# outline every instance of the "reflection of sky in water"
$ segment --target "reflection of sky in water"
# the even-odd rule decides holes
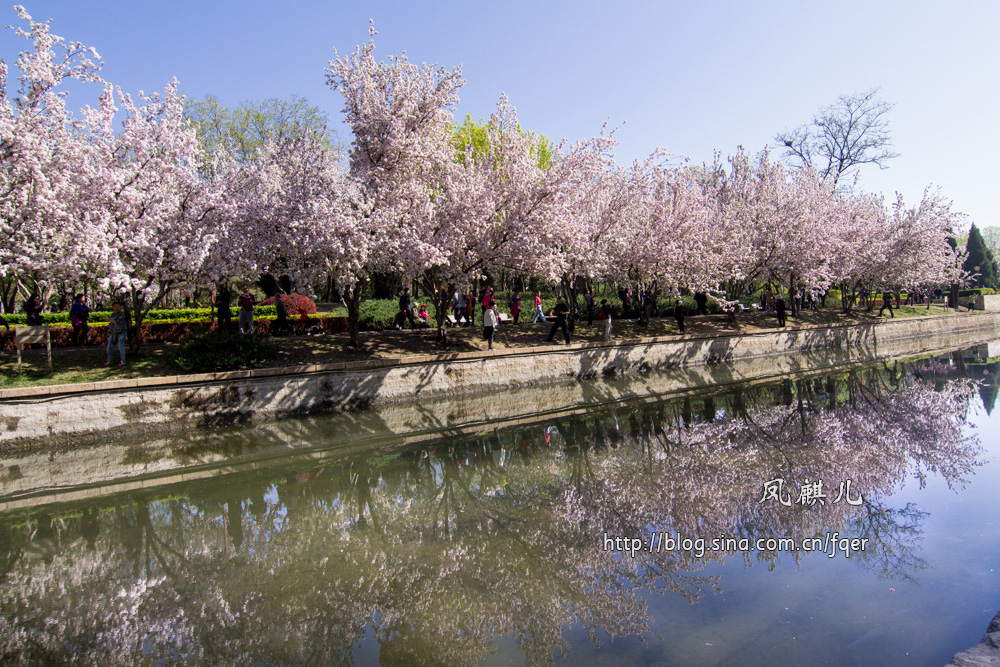
[[[738,555],[724,565],[710,564],[700,574],[721,575],[722,594],[708,596],[692,606],[676,595],[645,595],[653,620],[645,644],[635,637],[608,639],[602,648],[595,647],[577,627],[566,634],[571,647],[556,663],[560,665],[807,665],[938,666],[946,664],[954,654],[977,644],[1000,607],[1000,462],[1000,410],[989,417],[979,404],[968,419],[980,435],[984,461],[964,487],[951,489],[939,475],[930,476],[924,489],[912,476],[885,504],[899,508],[910,502],[929,514],[923,521],[918,555],[927,564],[911,581],[887,579],[839,555],[831,559],[820,553],[801,558],[799,565],[786,553],[771,573],[763,561],[747,569]]]

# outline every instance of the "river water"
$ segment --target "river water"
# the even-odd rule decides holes
[[[940,665],[978,641],[1000,604],[1000,411],[992,415],[1000,369],[982,346],[923,358],[836,363],[778,379],[707,386],[651,397],[611,400],[497,421],[391,433],[360,416],[329,415],[249,427],[90,442],[59,473],[76,479],[56,483],[50,463],[71,456],[64,446],[3,458],[0,524],[0,664],[386,665]]]

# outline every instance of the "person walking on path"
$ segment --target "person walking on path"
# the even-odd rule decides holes
[[[542,309],[542,300],[540,294],[540,292],[536,292],[534,299],[535,306],[535,310],[534,317],[531,323],[533,324],[539,321],[545,322],[546,320],[544,313]]]
[[[894,318],[894,315],[892,303],[892,294],[888,291],[883,291],[883,304],[879,311],[878,316],[881,317],[884,310],[888,308],[891,318]]]
[[[88,306],[84,303],[84,294],[77,294],[74,298],[74,302],[70,310],[70,319],[73,329],[71,336],[71,343],[73,346],[86,345],[89,331],[89,325],[88,325],[90,310]]]
[[[499,323],[499,315],[495,307],[488,307],[484,312],[484,318],[483,339],[488,342],[488,349],[492,349],[496,328]]]
[[[604,319],[606,321],[605,326],[605,342],[611,342],[612,338],[611,336],[612,330],[612,314],[613,310],[611,305],[607,302],[604,298],[601,303],[600,319]]]
[[[453,298],[453,307],[455,314],[455,326],[461,326],[463,317],[465,316],[466,300],[464,293],[456,291]]]
[[[775,310],[777,315],[778,321],[780,327],[786,327],[786,305],[783,297],[779,296],[775,303]]]
[[[595,315],[596,305],[595,300],[591,292],[589,290],[585,295],[585,303],[587,310],[588,322],[588,326],[592,326]]]
[[[218,287],[215,299],[218,326],[218,330],[223,331],[227,331],[231,330],[232,312],[230,306],[231,295],[228,282],[221,282]]]
[[[510,311],[514,325],[519,325],[519,315],[521,311],[521,298],[518,292],[514,292],[509,303]]]
[[[556,331],[560,328],[562,329],[566,344],[570,344],[570,335],[567,323],[567,317],[569,313],[569,309],[563,301],[561,297],[557,297],[557,302],[550,315],[556,317],[546,342],[553,342]]]
[[[125,365],[125,347],[127,340],[127,332],[131,325],[131,321],[129,315],[123,309],[123,305],[119,300],[112,304],[113,312],[109,320],[108,333],[108,338],[106,350],[106,359],[105,366],[109,366],[112,361],[113,349],[117,345],[119,352],[120,360],[118,366],[121,367]]]
[[[239,330],[241,335],[254,334],[254,307],[256,300],[249,290],[249,285],[245,285],[238,301],[240,307],[239,314]]]
[[[684,311],[682,301],[681,299],[678,299],[674,308],[673,315],[677,323],[678,327],[680,333],[684,333]]]

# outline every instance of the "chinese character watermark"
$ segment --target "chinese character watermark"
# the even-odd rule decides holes
[[[774,500],[785,506],[791,506],[792,504],[788,491],[784,487],[784,478],[778,478],[764,483],[764,495],[760,502],[762,503],[767,500]]]
[[[799,486],[798,497],[793,503],[810,506],[825,506],[828,500],[828,496],[824,489],[824,484],[823,480],[812,481],[806,477],[805,483]],[[763,495],[760,502],[773,501],[787,507],[793,506],[792,495],[784,478],[776,478],[763,483]],[[830,503],[834,504],[843,501],[852,506],[861,505],[864,501],[862,494],[851,489],[852,479],[840,482],[837,495]]]

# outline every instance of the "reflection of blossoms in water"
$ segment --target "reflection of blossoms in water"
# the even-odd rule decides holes
[[[356,643],[370,636],[385,664],[475,664],[494,650],[497,637],[515,637],[529,664],[546,664],[565,643],[564,627],[579,624],[594,638],[643,634],[649,619],[640,592],[674,592],[693,602],[720,588],[718,579],[697,574],[706,563],[731,557],[729,553],[639,552],[628,558],[604,549],[602,534],[647,538],[655,532],[708,537],[809,537],[830,529],[870,537],[876,546],[862,555],[868,565],[889,576],[906,576],[921,566],[914,549],[923,516],[913,507],[891,508],[885,500],[912,473],[923,479],[932,471],[954,484],[971,470],[978,450],[962,429],[973,391],[964,381],[935,386],[915,380],[910,366],[824,378],[797,379],[726,394],[576,416],[441,443],[430,449],[333,461],[241,486],[193,488],[186,497],[104,506],[96,550],[89,550],[74,512],[59,519],[43,550],[42,519],[0,525],[8,563],[0,598],[0,648],[17,663],[38,659],[80,664],[131,664],[148,656],[200,663],[295,663],[351,664]],[[790,481],[850,479],[865,501],[859,507],[844,503],[787,506],[759,502],[763,483],[779,477]],[[756,558],[774,567],[781,553],[742,553],[748,565]]]
[[[887,508],[880,500],[899,488],[909,470],[923,482],[928,472],[940,473],[950,485],[961,481],[977,462],[978,446],[963,430],[974,388],[964,381],[937,388],[914,380],[896,368],[893,373],[855,373],[823,382],[803,380],[706,400],[706,409],[699,411],[689,401],[636,415],[630,446],[587,463],[602,474],[577,477],[575,488],[566,491],[562,508],[568,521],[588,520],[595,527],[615,535],[642,536],[658,531],[709,537],[813,537],[830,528],[871,538],[874,547],[863,558],[889,576],[905,576],[922,566],[914,551],[919,535],[919,512]],[[776,476],[801,482],[812,479],[849,480],[866,501],[861,504],[761,505],[759,494],[765,483]],[[756,557],[773,562],[778,554],[758,553]],[[777,401],[777,406],[760,400],[764,394]],[[671,558],[692,560],[684,554],[671,554]]]

